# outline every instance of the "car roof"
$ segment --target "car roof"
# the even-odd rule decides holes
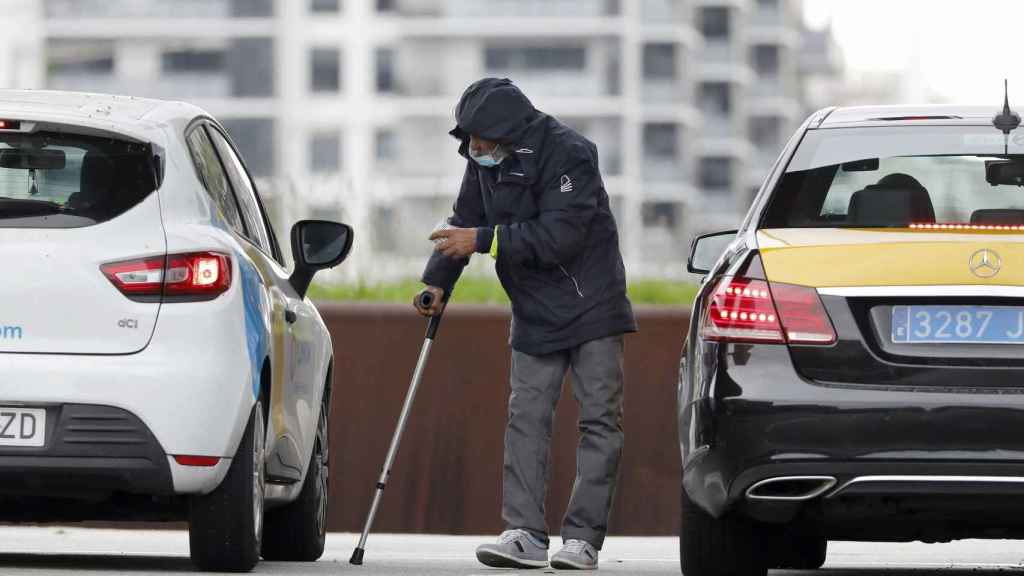
[[[830,128],[864,126],[895,126],[912,124],[971,125],[991,125],[992,118],[1001,112],[1001,106],[997,105],[934,105],[891,105],[840,107],[818,111],[819,119],[810,128]]]
[[[187,123],[198,116],[209,116],[202,109],[188,103],[119,95],[64,91],[40,90],[0,90],[0,119],[45,122],[75,125],[126,135],[142,141],[164,140],[161,135],[167,126],[180,123]]]

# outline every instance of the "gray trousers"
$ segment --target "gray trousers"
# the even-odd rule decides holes
[[[545,516],[545,500],[549,475],[550,444],[555,409],[560,397],[566,372],[571,369],[573,394],[580,407],[579,428],[581,435],[577,451],[576,478],[561,533],[563,540],[576,539],[587,541],[597,549],[601,549],[607,530],[608,518],[616,484],[623,443],[623,335],[590,341],[572,349],[544,356],[535,356],[513,351],[508,423],[505,436],[502,516],[507,529],[525,529],[545,545],[549,540]]]

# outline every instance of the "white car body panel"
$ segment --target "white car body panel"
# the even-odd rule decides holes
[[[0,405],[56,405],[68,403],[117,407],[135,415],[153,434],[167,458],[176,494],[208,493],[220,483],[239,444],[256,399],[265,392],[268,405],[267,471],[278,475],[268,491],[268,504],[293,500],[301,487],[316,435],[317,420],[328,379],[333,348],[324,322],[309,299],[300,299],[288,280],[288,272],[271,256],[225,225],[196,171],[184,137],[198,120],[215,129],[217,125],[203,110],[187,104],[92,94],[0,90],[0,118],[70,126],[84,134],[112,134],[152,145],[163,160],[162,186],[133,209],[105,223],[74,229],[3,228],[0,220],[0,258],[15,260],[19,282],[0,287],[0,324],[24,320],[26,334],[49,334],[49,340],[0,341]],[[138,303],[128,299],[99,271],[102,263],[152,256],[207,251],[229,254],[232,274],[230,289],[209,302]],[[181,466],[174,455],[210,456],[223,458],[215,467]],[[118,326],[118,321],[131,316],[140,319],[134,333]],[[269,394],[261,377],[269,365]],[[294,312],[295,322],[287,323],[285,311]],[[63,298],[70,303],[47,307]],[[60,323],[74,326],[60,332]]]
[[[18,337],[6,337],[0,332],[0,352],[99,354],[128,354],[140,351],[147,345],[155,327],[160,306],[159,302],[146,303],[129,300],[98,270],[103,263],[130,258],[160,256],[167,252],[161,227],[159,199],[153,194],[118,218],[89,227],[62,229],[0,228],[0,256],[8,281],[0,283],[0,325],[18,327]],[[72,286],[75,294],[68,294]]]

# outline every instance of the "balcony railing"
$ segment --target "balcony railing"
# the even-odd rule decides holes
[[[645,79],[641,92],[644,101],[652,103],[663,103],[682,102],[688,99],[687,91],[685,85],[679,82],[671,80],[659,80]]]
[[[646,157],[641,166],[643,179],[649,181],[683,181],[685,177],[685,171],[681,161],[677,158],[659,157]]]
[[[758,76],[750,86],[753,97],[760,98],[790,98],[795,97],[795,93],[796,85],[784,83],[779,76]]]
[[[222,74],[189,74],[166,76],[150,79],[120,78],[106,74],[64,73],[56,73],[49,76],[47,86],[52,89],[119,94],[127,94],[141,97],[184,99],[226,98],[231,97],[232,91],[230,78]]]
[[[729,138],[742,135],[742,130],[735,117],[718,114],[705,111],[701,125],[701,136],[708,138]]]
[[[255,17],[273,17],[272,3],[270,0],[250,0],[251,4],[246,4],[237,0],[45,0],[45,11],[47,18],[56,19],[151,18],[230,18],[238,14]]]
[[[677,0],[643,0],[642,9],[641,13],[644,20],[649,23],[664,24],[676,24],[689,22],[692,9],[690,6]]]
[[[461,18],[470,17],[493,18],[579,18],[613,16],[618,14],[617,2],[606,0],[491,0],[484,2],[477,0],[399,0],[396,4],[396,13],[401,16],[418,17],[454,17]]]
[[[762,8],[760,7],[751,13],[749,21],[751,25],[759,27],[778,27],[786,25],[786,15],[781,8]]]
[[[700,56],[702,61],[715,64],[732,63],[740,58],[742,51],[729,40],[708,40],[705,44]]]

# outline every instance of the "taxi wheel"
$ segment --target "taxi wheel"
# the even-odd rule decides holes
[[[766,576],[767,569],[759,543],[758,527],[753,521],[731,513],[720,518],[714,518],[690,500],[684,488],[681,495],[681,530],[679,539],[681,572],[685,576]]]
[[[774,563],[774,568],[804,570],[814,570],[822,567],[826,560],[828,542],[823,535],[809,531],[799,531],[794,534],[790,535],[777,546],[777,559]]]
[[[313,562],[319,559],[324,552],[327,522],[329,474],[328,457],[329,451],[328,416],[327,411],[329,407],[329,392],[321,406],[316,439],[307,474],[299,497],[293,502],[285,506],[268,511],[262,554],[265,560]]]
[[[189,531],[191,559],[198,568],[205,571],[248,572],[258,563],[263,526],[265,486],[264,472],[265,454],[265,426],[262,405],[257,401],[239,447],[226,476],[219,486],[210,494],[193,496],[190,501],[190,527]]]

